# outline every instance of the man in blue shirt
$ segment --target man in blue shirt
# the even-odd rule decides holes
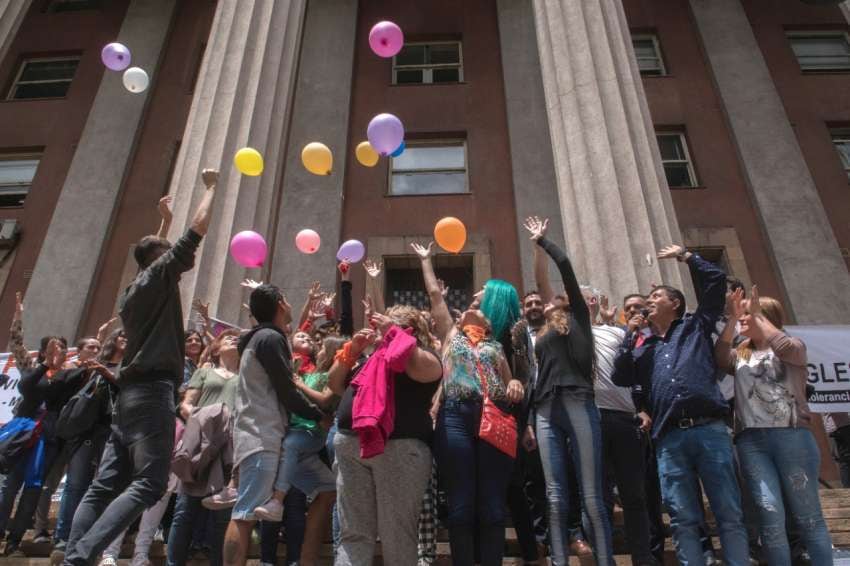
[[[684,566],[705,564],[699,534],[702,513],[698,482],[702,482],[717,522],[726,564],[744,565],[749,563],[748,539],[742,523],[741,497],[735,473],[731,439],[723,420],[730,410],[718,387],[712,333],[725,307],[726,275],[718,267],[679,246],[668,246],[659,253],[659,259],[675,258],[688,264],[696,271],[700,300],[696,312],[685,314],[685,296],[677,289],[667,286],[657,286],[648,298],[648,318],[654,334],[639,343],[635,332],[628,333],[615,363],[614,383],[621,386],[639,385],[648,392],[653,421],[652,434],[655,443],[663,497],[670,514],[678,560]]]

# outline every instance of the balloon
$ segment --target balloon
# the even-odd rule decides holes
[[[232,239],[230,245],[230,251],[232,256],[236,262],[245,267],[253,268],[262,266],[266,258],[267,252],[267,245],[263,237],[256,232],[248,230],[237,233]]]
[[[321,242],[319,234],[310,229],[303,229],[296,235],[295,242],[297,249],[303,253],[308,254],[312,254],[318,251]]]
[[[370,122],[367,128],[367,135],[369,142],[374,149],[384,156],[389,155],[398,148],[403,141],[404,135],[404,128],[402,123],[396,116],[387,113],[383,113],[374,117]]]
[[[371,48],[376,55],[386,58],[392,57],[400,51],[403,45],[404,41],[402,30],[395,23],[388,21],[381,21],[372,27],[369,34],[369,43]]]
[[[373,167],[379,162],[379,155],[372,147],[368,141],[363,141],[356,147],[355,154],[359,163],[367,167]]]
[[[131,59],[131,55],[129,49],[121,43],[114,42],[108,44],[102,49],[101,56],[102,61],[107,68],[114,71],[123,71],[130,65]]]
[[[362,242],[354,239],[345,242],[341,245],[337,253],[337,259],[340,261],[345,261],[349,263],[356,263],[362,260],[365,254],[365,248]]]
[[[126,70],[123,75],[123,83],[126,89],[134,93],[140,93],[146,90],[149,85],[149,78],[146,72],[142,69],[138,67],[131,67]]]
[[[317,175],[330,175],[332,170],[332,154],[329,148],[323,144],[318,142],[313,142],[306,145],[302,151],[302,161],[306,169],[310,172]]]
[[[466,238],[466,229],[463,223],[459,219],[452,217],[446,217],[437,222],[434,231],[435,239],[439,246],[450,252],[457,253],[461,251],[465,244]]]
[[[234,157],[234,163],[237,169],[241,173],[248,176],[259,176],[262,172],[264,168],[263,156],[256,150],[250,147],[246,147],[238,150]]]
[[[401,145],[394,151],[389,155],[394,158],[398,157],[405,151],[406,147],[406,145],[404,141],[402,141]]]

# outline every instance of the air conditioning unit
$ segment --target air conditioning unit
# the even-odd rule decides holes
[[[20,230],[17,220],[11,219],[4,220],[0,220],[0,249],[7,249],[12,247],[15,243],[17,241]]]

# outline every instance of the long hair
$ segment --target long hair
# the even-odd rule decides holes
[[[777,299],[767,296],[759,297],[759,302],[762,312],[766,319],[778,329],[782,329],[784,324],[785,316],[784,309],[781,304]],[[744,360],[749,360],[753,351],[752,339],[747,339],[737,347],[737,353],[738,357]],[[730,319],[727,324],[733,324],[736,322]]]
[[[328,372],[334,361],[334,355],[343,347],[347,340],[338,336],[326,336],[322,342],[322,347],[326,352],[325,357],[320,365],[318,362],[316,370],[320,372]]]
[[[569,320],[569,316],[567,312],[564,308],[556,307],[549,315],[545,323],[538,332],[538,336],[543,336],[551,330],[555,331],[561,335],[565,335],[569,333],[570,329]]]
[[[387,310],[386,315],[393,320],[396,325],[413,329],[418,345],[425,348],[433,349],[433,344],[430,330],[426,321],[417,308],[411,306],[401,305],[396,305]]]
[[[102,363],[110,363],[117,351],[117,339],[122,336],[126,337],[123,329],[119,328],[111,333],[104,343],[97,360]]]
[[[480,309],[490,322],[492,334],[495,340],[500,340],[513,326],[520,319],[520,302],[518,294],[514,286],[504,280],[496,279],[490,279],[485,283],[483,297],[481,302]]]

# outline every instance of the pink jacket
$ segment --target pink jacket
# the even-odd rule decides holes
[[[412,335],[412,329],[402,329],[396,326],[392,326],[378,347],[352,382],[357,388],[353,401],[352,414],[353,419],[352,427],[358,434],[360,442],[360,457],[366,459],[382,454],[386,443],[393,431],[395,417],[394,374],[404,371],[406,364],[416,347],[416,340]]]

